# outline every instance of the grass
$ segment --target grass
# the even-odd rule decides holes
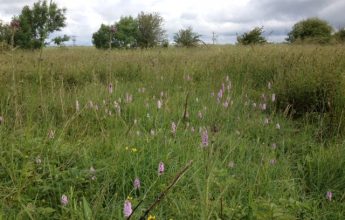
[[[44,49],[43,60],[38,60],[39,52],[25,51],[13,51],[14,65],[11,64],[11,54],[0,54],[0,114],[3,118],[0,129],[0,218],[9,219],[124,219],[123,211],[124,201],[129,197],[133,207],[145,198],[131,219],[138,219],[189,161],[193,159],[193,164],[151,212],[157,219],[344,219],[345,215],[345,144],[343,140],[345,52],[343,46],[306,46],[270,45],[254,47],[216,47],[189,49],[115,50],[110,52],[86,48]],[[202,147],[201,132],[208,131],[208,147]],[[158,175],[158,164],[162,161],[165,165],[164,175]],[[136,177],[142,182],[139,190],[134,190],[133,184]],[[62,195],[68,196],[68,205],[62,205],[60,201]],[[333,192],[332,202],[326,198],[327,191]],[[171,126],[173,122],[177,125],[176,134],[172,132]],[[223,97],[218,102],[217,97],[223,86]],[[276,101],[272,102],[271,95],[276,94]],[[158,108],[157,101],[162,100],[162,107]],[[187,105],[188,118],[183,117]],[[113,92],[109,93],[109,84],[113,86]],[[259,109],[265,103],[266,110]],[[76,100],[80,104],[77,111]]]

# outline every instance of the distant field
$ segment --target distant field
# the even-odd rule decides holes
[[[176,175],[192,160],[192,164],[167,193],[148,214],[161,219],[345,219],[345,46],[309,46],[269,45],[250,47],[225,46],[189,49],[116,50],[112,51],[102,51],[91,48],[45,48],[40,60],[38,51],[20,51],[0,53],[0,219],[124,219],[124,202],[131,201],[132,209],[141,202],[131,219],[139,219],[156,199],[173,181]],[[140,189],[134,189],[133,183],[137,177],[140,181]],[[159,162],[164,162],[164,171],[159,169]]]

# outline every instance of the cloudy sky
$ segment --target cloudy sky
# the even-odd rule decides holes
[[[131,15],[135,17],[140,11],[149,12],[158,12],[163,17],[165,21],[164,25],[171,41],[173,36],[179,29],[192,26],[195,32],[201,34],[204,42],[212,42],[212,32],[216,33],[218,43],[234,43],[236,38],[236,33],[240,34],[256,26],[264,26],[266,35],[270,41],[278,42],[283,41],[289,31],[294,23],[302,19],[309,17],[319,17],[327,20],[336,28],[345,27],[345,17],[343,14],[345,10],[345,0],[141,0],[55,0],[59,6],[67,8],[67,27],[60,33],[77,36],[77,45],[91,45],[91,37],[93,32],[97,31],[101,23],[107,24],[111,24],[118,20],[122,16]],[[36,0],[0,0],[0,20],[9,21],[12,16],[19,14],[22,7],[26,5],[31,5]]]

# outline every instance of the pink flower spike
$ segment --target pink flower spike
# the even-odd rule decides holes
[[[113,86],[111,82],[108,87],[108,91],[111,95],[113,92]]]
[[[124,205],[124,210],[123,208],[124,215],[127,219],[132,213],[132,205],[130,201],[129,200],[125,200]]]
[[[326,198],[330,201],[332,201],[333,193],[330,191],[329,190],[326,194]]]
[[[162,175],[164,173],[165,169],[164,163],[162,162],[160,162],[158,168],[158,175]]]
[[[207,147],[209,143],[208,142],[208,134],[207,130],[204,130],[202,133],[201,137],[202,141],[202,145],[203,147]]]
[[[172,121],[171,130],[171,131],[173,134],[174,136],[176,134],[177,126],[174,121],[173,123]]]
[[[274,94],[273,93],[271,98],[272,102],[275,102],[276,99],[276,95]]]
[[[136,189],[136,190],[140,188],[141,184],[139,178],[136,178],[133,183],[134,189]]]
[[[64,193],[61,197],[60,201],[62,206],[66,206],[68,203],[68,198]]]

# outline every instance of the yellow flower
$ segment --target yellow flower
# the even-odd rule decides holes
[[[151,215],[149,215],[147,219],[148,220],[156,220],[156,217]]]
[[[130,201],[134,199],[130,196],[129,197],[128,195],[127,200],[131,200]]]
[[[127,150],[129,150],[129,147],[124,148]]]
[[[134,153],[138,151],[137,148],[133,148],[130,150]]]

